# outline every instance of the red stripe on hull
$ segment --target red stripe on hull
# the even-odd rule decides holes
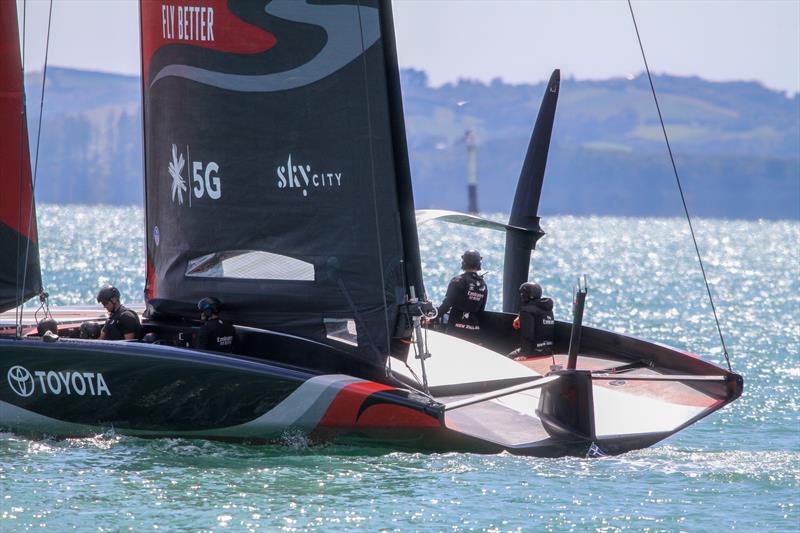
[[[387,403],[379,403],[368,407],[361,413],[361,408],[364,402],[376,392],[395,390],[391,387],[373,382],[365,381],[348,385],[341,390],[333,400],[319,423],[319,427],[337,428],[439,428],[440,424],[438,420],[421,412],[405,406]]]
[[[377,428],[381,427],[398,428],[440,428],[441,426],[438,420],[421,412],[404,406],[385,404],[368,407],[360,416],[357,423],[357,427],[366,428],[364,427]]]

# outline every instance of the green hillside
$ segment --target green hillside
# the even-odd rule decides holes
[[[752,82],[717,83],[689,77],[657,76],[654,80],[692,212],[697,215],[736,218],[800,218],[800,95],[790,97]],[[543,214],[681,215],[678,195],[646,77],[597,81],[563,80],[541,206]],[[475,129],[478,147],[480,209],[489,212],[508,210],[545,84],[511,85],[498,80],[488,84],[470,81],[430,88],[425,73],[408,69],[401,73],[410,155],[417,207],[466,208],[466,150],[463,141],[466,129]],[[51,68],[47,79],[37,195],[40,202],[129,204],[142,202],[142,148],[139,81],[136,77]],[[26,79],[32,139],[38,117],[41,74],[32,73]]]

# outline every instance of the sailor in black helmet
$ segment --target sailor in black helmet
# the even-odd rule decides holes
[[[141,324],[137,313],[121,304],[119,291],[116,287],[110,286],[106,286],[101,288],[97,295],[97,302],[101,304],[109,314],[109,316],[101,330],[99,340],[131,340],[139,337],[141,329]]]
[[[234,351],[235,329],[233,325],[223,321],[219,316],[221,309],[221,303],[216,297],[206,297],[199,301],[197,305],[198,309],[201,313],[201,318],[204,322],[199,331],[196,346],[199,349],[230,353]]]
[[[542,289],[539,284],[527,282],[520,285],[520,313],[513,323],[513,327],[520,330],[520,348],[508,355],[516,360],[523,360],[529,357],[549,356],[553,354],[554,319],[553,310],[553,301],[549,298],[542,298]]]
[[[438,309],[438,316],[443,318],[444,314],[449,313],[449,318],[445,332],[469,339],[474,339],[480,331],[480,321],[488,296],[488,289],[483,277],[477,272],[480,270],[482,257],[477,250],[468,250],[461,256],[462,262],[461,267],[463,272],[452,279],[449,284],[444,301]]]

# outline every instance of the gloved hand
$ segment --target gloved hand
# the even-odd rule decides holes
[[[515,330],[519,330],[521,326],[520,325],[520,320],[518,315],[514,320],[512,324],[512,325]]]

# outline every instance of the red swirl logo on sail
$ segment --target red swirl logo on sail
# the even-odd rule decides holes
[[[236,54],[257,54],[270,49],[276,45],[277,39],[273,34],[252,24],[242,20],[230,11],[227,0],[185,0],[178,2],[140,2],[142,31],[142,51],[145,80],[147,78],[152,57],[162,47],[174,44],[188,44],[214,50]]]
[[[308,85],[328,77],[358,58],[380,38],[379,12],[376,8],[349,4],[311,4],[298,0],[274,0],[264,3],[259,15],[268,19],[257,24],[282,26],[290,44],[278,45],[279,37],[240,19],[219,1],[208,0],[204,2],[186,2],[148,6],[142,3],[143,50],[146,83],[151,87],[163,79],[173,77],[187,79],[205,85],[236,92],[271,92],[289,90]],[[163,61],[152,64],[156,51],[168,45],[182,43],[237,54],[259,55],[257,72],[238,73],[220,70],[220,64],[211,57],[194,57],[177,50],[167,63]],[[319,49],[308,55],[296,54],[297,38],[310,28],[324,31],[325,38]],[[290,56],[297,56],[300,60],[294,64],[288,63],[277,72],[272,68]],[[240,34],[245,31],[257,36],[260,46],[254,46]],[[240,9],[253,9],[254,3]],[[260,21],[255,13],[248,14]]]

